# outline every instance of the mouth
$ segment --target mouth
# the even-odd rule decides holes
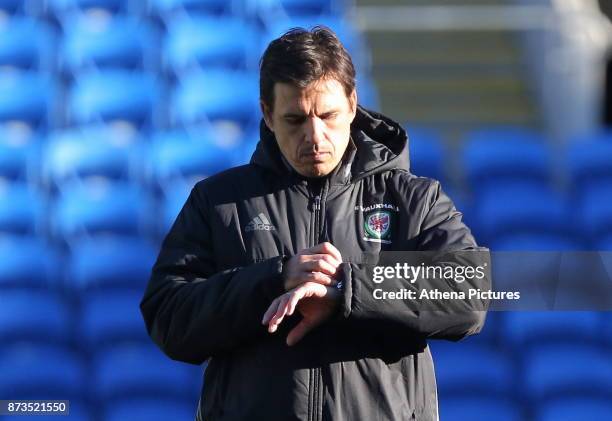
[[[313,152],[309,153],[306,153],[302,156],[307,160],[315,163],[324,162],[329,158],[330,154],[329,152]]]

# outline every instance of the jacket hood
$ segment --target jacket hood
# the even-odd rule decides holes
[[[401,169],[409,171],[409,159],[407,134],[400,124],[381,114],[364,108],[358,104],[355,118],[351,124],[351,139],[338,173],[343,184],[378,172],[394,169]],[[262,119],[260,123],[260,140],[251,159],[251,163],[265,168],[280,174],[285,174],[290,170],[284,160],[272,131],[267,127]]]

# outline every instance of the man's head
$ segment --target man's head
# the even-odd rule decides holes
[[[340,161],[348,145],[350,134],[350,125],[355,116],[357,101],[355,87],[355,71],[350,56],[334,33],[327,28],[316,27],[311,31],[293,29],[270,43],[261,60],[260,67],[260,102],[266,124],[274,133],[283,156],[299,174],[309,177],[321,177],[330,173]]]

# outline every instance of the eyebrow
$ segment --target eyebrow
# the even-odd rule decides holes
[[[305,113],[301,113],[290,112],[283,114],[283,118],[298,118],[305,117],[306,115]]]
[[[283,118],[301,118],[307,116],[307,114],[306,113],[294,112],[288,112],[282,115]],[[340,110],[335,109],[331,109],[319,114],[323,116],[331,114],[336,113]]]

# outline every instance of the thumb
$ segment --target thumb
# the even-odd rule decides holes
[[[305,320],[303,319],[300,323],[295,326],[289,333],[287,337],[287,342],[286,340],[288,346],[293,346],[303,338],[308,332],[312,330],[314,326]]]

